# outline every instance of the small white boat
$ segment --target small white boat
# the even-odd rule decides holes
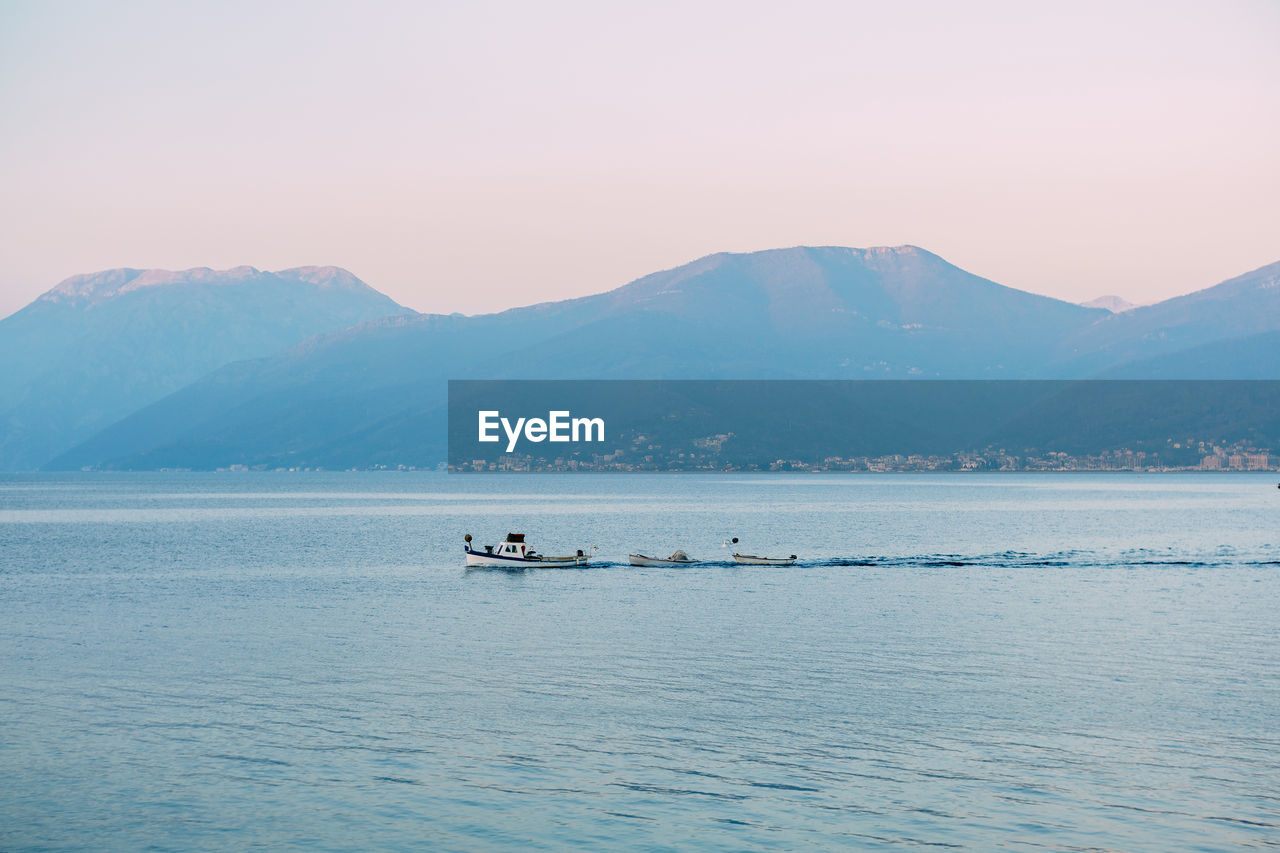
[[[747,565],[788,566],[793,565],[798,559],[796,555],[775,558],[752,555],[745,555],[734,552],[733,558],[736,563]]]
[[[683,550],[677,550],[668,558],[654,558],[639,554],[629,554],[629,562],[630,566],[651,567],[676,567],[694,564],[700,561],[690,557]]]
[[[588,563],[591,557],[579,548],[574,556],[554,556],[540,555],[526,544],[523,533],[508,533],[505,539],[496,546],[483,546],[483,549],[473,548],[471,535],[467,534],[464,538],[465,564],[467,568],[520,568],[525,567],[548,568],[561,568],[584,565]]]
[[[732,555],[734,561],[739,564],[750,565],[783,566],[793,565],[797,559],[797,555],[793,554],[788,557],[769,557],[740,554],[735,550]],[[730,541],[734,545],[738,544],[739,538],[735,537]]]

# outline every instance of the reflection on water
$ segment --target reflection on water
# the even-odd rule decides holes
[[[168,475],[7,478],[0,488],[0,848],[271,847],[449,849],[604,847],[745,849],[856,846],[1154,850],[1275,846],[1280,828],[1280,495],[1269,476],[1105,475],[743,477],[633,476],[453,477],[437,474]],[[598,568],[512,572],[463,571],[462,534],[493,542],[509,530],[524,531],[543,552],[600,544]],[[687,569],[623,567],[628,552],[679,548],[715,563]],[[756,552],[799,553],[795,568],[741,567],[724,563],[729,535]]]

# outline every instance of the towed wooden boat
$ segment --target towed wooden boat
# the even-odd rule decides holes
[[[750,565],[783,566],[793,565],[797,559],[797,555],[793,554],[788,557],[769,557],[740,554],[735,550],[732,555],[734,561],[739,564]],[[731,544],[736,545],[739,541],[736,536],[731,540]]]
[[[630,566],[651,567],[676,567],[694,564],[700,561],[690,557],[683,550],[677,550],[668,558],[654,558],[639,554],[629,554],[629,562]]]
[[[464,537],[465,564],[467,568],[561,568],[585,565],[590,561],[590,557],[582,549],[578,549],[575,555],[563,556],[551,556],[539,554],[528,546],[523,533],[508,533],[505,539],[496,546],[483,546],[483,548],[472,548],[472,535],[468,534]]]
[[[736,563],[748,565],[787,566],[794,565],[797,559],[797,555],[791,555],[788,557],[779,557],[775,558],[752,555],[745,555],[734,552],[733,558]]]

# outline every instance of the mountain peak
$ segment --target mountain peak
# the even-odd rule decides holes
[[[911,244],[904,244],[896,246],[878,246],[868,247],[862,250],[868,254],[914,255],[920,255],[937,257],[933,253]]]
[[[1138,306],[1120,296],[1112,295],[1103,295],[1090,300],[1078,303],[1083,307],[1092,308],[1100,308],[1109,311],[1114,314],[1122,313]]]
[[[368,290],[370,286],[344,268],[331,265],[325,266],[304,266],[277,271],[275,275],[281,278],[291,279],[312,284],[323,289]]]
[[[40,297],[38,301],[57,302],[80,305],[97,304],[145,288],[187,284],[221,285],[239,283],[264,276],[307,283],[321,289],[368,291],[373,290],[347,270],[334,266],[306,266],[270,273],[246,264],[223,270],[201,267],[180,270],[120,268],[73,276],[60,283]]]
[[[41,296],[39,300],[52,302],[90,300],[109,297],[116,294],[147,271],[130,268],[119,268],[92,273],[80,274],[67,278]]]
[[[745,257],[775,255],[790,255],[806,253],[829,253],[849,255],[863,259],[895,257],[939,258],[935,254],[912,244],[903,244],[895,246],[880,246],[856,247],[833,245],[798,245],[790,247],[768,249],[739,253],[720,253],[708,257]]]

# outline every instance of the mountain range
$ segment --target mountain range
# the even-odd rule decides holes
[[[370,290],[366,314],[345,322],[330,311],[331,326],[265,340],[252,352],[219,352],[220,364],[162,373],[168,388],[155,381],[102,415],[86,419],[81,397],[40,385],[84,440],[61,447],[43,446],[5,455],[4,467],[91,468],[221,467],[234,464],[274,467],[362,467],[379,464],[433,465],[443,459],[446,380],[469,378],[995,378],[1280,378],[1280,262],[1196,293],[1118,313],[1019,291],[969,273],[916,246],[891,248],[800,247],[742,254],[718,253],[600,294],[477,316],[414,314]],[[176,314],[209,330],[236,319],[228,306],[218,315],[208,313],[208,291],[192,302],[174,288],[156,286],[152,292],[173,291]],[[76,304],[78,285],[63,284],[0,325],[0,354],[15,346],[12,322],[43,302]],[[141,364],[151,365],[180,340],[153,323],[137,331],[158,339]],[[126,289],[148,273],[129,271],[129,282],[102,287],[99,302],[106,305],[149,288]],[[90,347],[78,347],[63,375],[76,377],[75,359],[91,358]],[[263,323],[273,317],[270,305],[256,305],[250,312]],[[296,271],[253,273],[287,282]],[[39,399],[32,384],[18,383],[26,399]],[[111,281],[128,277],[115,271],[97,275]],[[320,288],[302,298],[323,302]]]

